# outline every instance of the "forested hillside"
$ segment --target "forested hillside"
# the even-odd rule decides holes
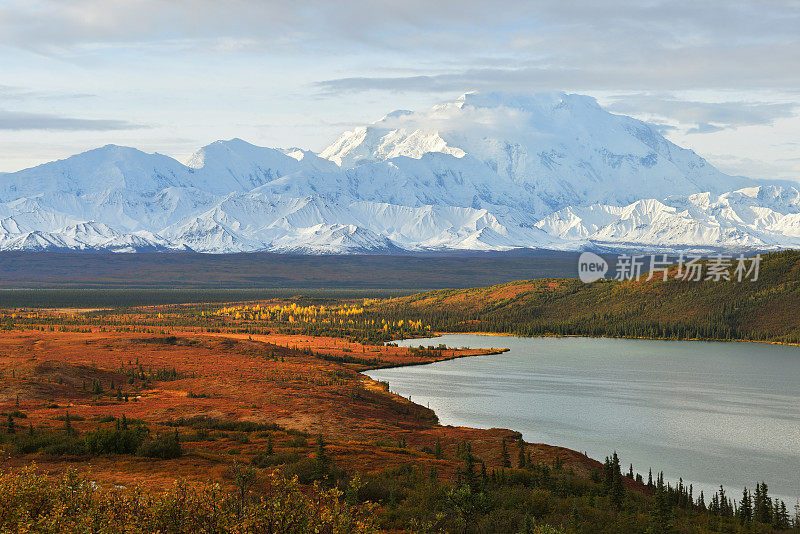
[[[431,325],[432,330],[505,332],[521,335],[579,335],[662,338],[739,339],[800,343],[800,251],[785,251],[764,255],[757,281],[687,281],[675,279],[672,271],[667,281],[663,281],[660,274],[652,280],[624,281],[603,280],[587,285],[576,279],[546,279],[522,281],[482,288],[435,291],[381,301],[374,311],[388,320],[415,319]]]

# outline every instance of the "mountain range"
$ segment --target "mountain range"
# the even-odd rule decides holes
[[[133,148],[110,145],[17,172],[0,174],[0,250],[191,251],[215,253],[262,251],[293,253],[392,253],[465,250],[492,251],[516,249],[595,250],[765,250],[800,247],[800,185],[791,182],[763,181],[724,174],[701,157],[666,140],[655,125],[605,111],[592,97],[560,93],[533,94],[469,93],[456,100],[422,112],[396,111],[369,125],[346,132],[321,152],[258,147],[239,139],[217,141],[197,151],[185,164],[162,154],[149,154]]]

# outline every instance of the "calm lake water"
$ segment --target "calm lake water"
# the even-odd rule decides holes
[[[664,471],[667,481],[679,478],[706,492],[706,502],[720,483],[737,498],[745,484],[752,489],[757,481],[766,480],[771,493],[786,499],[790,509],[800,495],[800,348],[753,343],[692,342],[580,338],[520,338],[504,336],[448,335],[428,340],[405,340],[398,344],[415,346],[444,343],[452,347],[509,347],[511,351],[500,355],[470,357],[420,366],[370,371],[371,378],[389,381],[390,390],[436,411],[441,423],[484,428],[501,427],[521,431],[526,441],[547,443],[587,452],[589,456],[601,460],[616,449],[626,472],[629,463],[646,478],[648,467]]]

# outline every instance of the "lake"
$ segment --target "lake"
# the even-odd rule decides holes
[[[500,427],[521,431],[526,441],[565,446],[600,460],[617,450],[626,473],[631,462],[646,480],[649,466],[655,474],[663,469],[667,481],[680,478],[706,492],[706,502],[721,483],[737,500],[745,484],[752,489],[757,481],[766,481],[772,494],[784,498],[791,509],[800,493],[800,348],[756,343],[693,342],[591,338],[527,338],[458,334],[429,339],[403,340],[397,344],[409,346],[446,344],[451,347],[509,347],[505,354],[463,358],[419,366],[368,371],[371,378],[388,381],[392,391],[435,410],[442,424],[483,428]]]

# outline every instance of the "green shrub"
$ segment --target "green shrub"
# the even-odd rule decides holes
[[[57,421],[85,421],[85,417],[74,415],[60,415],[53,418],[53,419]]]
[[[299,455],[295,452],[287,452],[285,453],[280,453],[268,455],[266,454],[259,454],[253,457],[251,461],[252,464],[257,467],[262,468],[280,465],[292,464],[299,461]]]
[[[168,459],[180,457],[182,453],[178,434],[176,430],[175,432],[166,432],[158,435],[154,438],[145,439],[141,444],[136,451],[137,455],[153,458]]]
[[[44,534],[75,534],[93,532],[112,534],[147,534],[157,532],[180,534],[235,532],[241,534],[265,533],[304,534],[310,532],[325,532],[331,534],[364,534],[376,532],[372,505],[353,506],[343,501],[340,490],[302,489],[296,481],[275,474],[246,473],[259,478],[237,481],[237,488],[228,492],[216,485],[191,485],[179,481],[169,490],[162,493],[146,490],[102,490],[71,471],[56,479],[51,479],[30,468],[18,473],[0,472],[0,532],[34,532]]]
[[[95,431],[88,433],[85,438],[87,452],[94,454],[135,454],[147,435],[147,429],[140,425],[133,428],[99,429]]]
[[[81,455],[86,454],[86,445],[84,440],[75,435],[63,431],[47,430],[38,430],[32,433],[28,431],[18,433],[15,442],[15,447],[17,454],[25,454],[42,453],[48,455]]]
[[[296,436],[286,442],[288,447],[299,448],[303,448],[309,446],[306,438],[302,436]]]

